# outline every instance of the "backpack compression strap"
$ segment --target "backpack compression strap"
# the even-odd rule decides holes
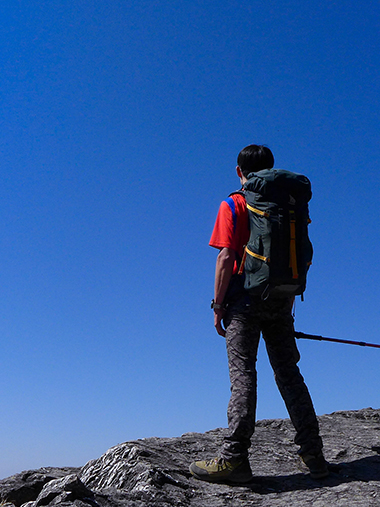
[[[268,263],[270,262],[270,258],[262,256],[253,252],[250,250],[249,250],[247,246],[245,246],[243,256],[240,265],[238,273],[240,275],[242,274],[244,270],[244,266],[246,258],[247,253],[248,254],[264,262]]]
[[[247,203],[246,205],[249,210],[253,212],[259,214],[257,215],[263,216],[269,218],[269,213],[263,211],[258,209],[251,206]]]

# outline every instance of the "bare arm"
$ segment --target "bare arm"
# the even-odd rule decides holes
[[[229,248],[222,248],[219,253],[216,261],[215,282],[214,301],[218,304],[223,304],[224,299],[233,271],[235,259],[235,251]],[[224,309],[214,309],[214,324],[218,334],[224,337],[225,335],[225,331],[222,325],[222,321],[224,313]]]

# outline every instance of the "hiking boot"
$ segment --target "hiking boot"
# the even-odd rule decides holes
[[[309,469],[311,478],[316,479],[321,479],[327,477],[329,474],[328,465],[321,451],[318,455],[307,455],[301,456],[302,460]]]
[[[194,462],[190,465],[189,469],[192,475],[197,479],[212,482],[224,482],[242,483],[250,481],[252,478],[252,473],[248,459],[245,459],[241,461],[228,461],[223,458],[213,458],[215,459]]]

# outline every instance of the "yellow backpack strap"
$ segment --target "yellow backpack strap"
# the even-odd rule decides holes
[[[265,212],[251,206],[247,203],[246,205],[249,210],[261,216],[268,217],[270,216],[269,213]]]
[[[250,255],[253,257],[258,259],[266,263],[269,263],[271,258],[263,256],[255,253],[256,252],[253,252],[246,247],[245,251]]]

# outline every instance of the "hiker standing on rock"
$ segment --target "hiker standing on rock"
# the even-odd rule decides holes
[[[256,405],[256,363],[259,340],[262,333],[277,385],[296,431],[295,441],[300,447],[298,453],[309,469],[312,478],[319,479],[328,476],[328,468],[322,452],[323,445],[315,412],[307,387],[297,365],[300,355],[295,343],[292,310],[295,295],[304,293],[306,281],[306,273],[311,262],[312,248],[307,236],[308,212],[307,202],[311,197],[310,182],[306,177],[286,171],[273,169],[274,158],[270,149],[264,146],[249,145],[238,154],[236,171],[242,186],[242,191],[234,193],[221,203],[209,245],[219,249],[216,265],[214,298],[212,302],[215,328],[218,334],[226,338],[231,388],[231,396],[228,407],[228,432],[219,457],[190,464],[190,472],[198,479],[213,482],[225,481],[236,482],[247,482],[253,478],[248,458],[248,452],[255,427]],[[287,239],[285,268],[281,268],[281,250],[285,235]],[[301,247],[295,240],[302,236]]]

